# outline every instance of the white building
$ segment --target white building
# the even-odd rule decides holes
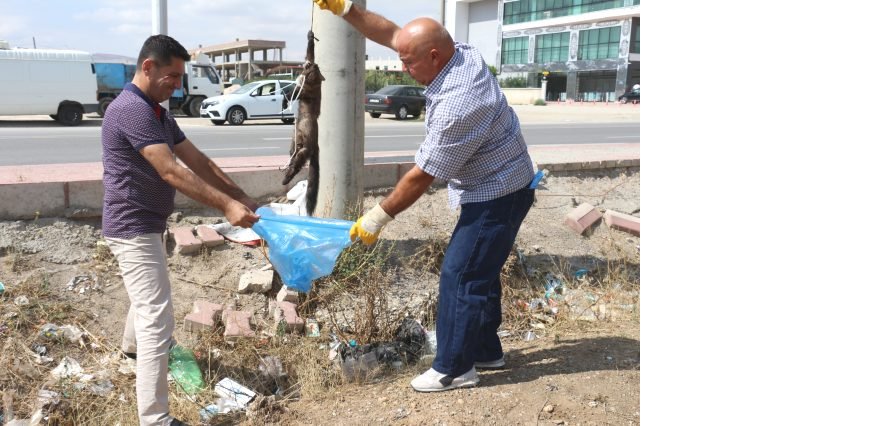
[[[547,100],[612,101],[639,82],[640,62],[640,0],[444,0],[443,20],[453,39],[473,45],[482,53],[486,63],[494,66],[500,72],[499,79],[510,77],[527,77],[530,87],[539,87],[542,74],[547,76]]]

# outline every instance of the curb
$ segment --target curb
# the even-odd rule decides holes
[[[78,219],[100,217],[103,200],[103,186],[100,176],[102,171],[94,169],[101,164],[96,162],[87,173],[58,179],[61,173],[54,174],[58,181],[48,178],[43,181],[25,179],[21,182],[0,183],[0,220],[33,219],[37,217],[63,217]],[[265,162],[277,164],[278,160],[275,156],[233,159],[219,159],[218,164],[242,189],[257,200],[285,194],[295,183],[307,177],[307,168],[303,169],[287,186],[280,185],[280,173],[276,167],[256,164],[256,158],[263,158]],[[614,158],[586,161],[537,161],[538,167],[553,172],[573,172],[616,168],[639,167],[640,159],[638,154],[616,154]],[[364,165],[362,177],[364,190],[373,190],[393,187],[416,163],[410,162],[389,162]],[[203,206],[178,191],[175,201],[175,209]]]

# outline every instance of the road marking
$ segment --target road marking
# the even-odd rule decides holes
[[[281,149],[284,147],[276,147],[251,147],[229,148],[218,148],[202,149],[199,150],[204,151],[225,151],[248,150],[254,150],[277,149]]]

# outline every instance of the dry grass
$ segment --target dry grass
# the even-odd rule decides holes
[[[315,283],[313,291],[301,296],[298,311],[302,317],[312,317],[320,309],[326,310],[330,318],[319,339],[280,334],[271,329],[275,324],[256,323],[257,337],[238,340],[231,346],[222,339],[222,330],[196,335],[193,346],[208,388],[196,395],[190,396],[171,385],[172,413],[188,423],[199,424],[199,410],[214,402],[213,386],[222,378],[228,377],[265,396],[251,405],[258,408],[247,418],[244,413],[214,417],[214,424],[262,424],[297,419],[296,401],[303,399],[320,401],[359,383],[346,384],[328,354],[329,333],[334,333],[342,342],[352,339],[362,344],[391,340],[402,317],[390,311],[388,287],[397,281],[392,265],[395,260],[413,270],[439,273],[448,238],[438,234],[427,239],[411,253],[403,253],[387,240],[371,247],[356,243],[341,254],[333,274]],[[50,272],[30,272],[21,284],[9,285],[2,296],[0,334],[0,387],[17,418],[30,417],[39,389],[53,390],[60,394],[60,402],[45,407],[44,414],[50,417],[50,424],[137,424],[136,401],[133,376],[124,376],[116,372],[120,361],[114,345],[89,332],[84,346],[64,341],[47,341],[39,336],[39,328],[46,323],[73,324],[84,330],[94,326],[92,315],[86,308],[59,301],[49,288]],[[577,321],[574,314],[560,305],[557,315],[528,309],[529,300],[544,298],[545,274],[550,273],[562,281],[567,289],[588,292],[597,299],[586,307],[597,312],[600,305],[614,306],[625,304],[637,306],[631,313],[638,322],[639,258],[625,234],[615,232],[591,237],[591,244],[598,244],[598,256],[582,259],[591,267],[587,277],[573,277],[573,267],[565,260],[549,256],[550,265],[527,275],[527,266],[514,249],[501,272],[503,315],[502,329],[517,333],[532,330],[545,335],[558,335],[575,328],[590,327],[593,323]],[[77,359],[88,374],[108,374],[115,388],[106,396],[98,396],[70,381],[51,382],[49,371],[65,356]],[[419,309],[421,324],[432,325],[435,321],[437,297],[434,286]],[[113,258],[106,246],[99,244],[95,249],[91,267],[114,273]],[[268,356],[279,359],[287,375],[271,378],[260,371],[260,362]],[[4,265],[11,271],[20,271],[29,260],[21,251],[11,250],[6,253]],[[45,344],[55,362],[38,366],[30,349],[33,343]],[[32,300],[28,306],[16,306],[11,301],[19,295],[26,295]],[[421,366],[407,367],[396,375],[413,373]],[[201,253],[198,260],[207,261]]]

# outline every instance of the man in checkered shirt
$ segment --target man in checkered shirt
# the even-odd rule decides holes
[[[432,368],[412,381],[411,385],[416,391],[431,392],[477,385],[476,368],[501,368],[505,363],[497,331],[502,319],[500,272],[510,252],[520,226],[534,200],[534,191],[531,187],[534,172],[518,120],[478,51],[467,44],[455,43],[440,23],[428,18],[419,18],[401,28],[383,17],[352,4],[350,0],[313,0],[318,6],[340,16],[369,39],[397,51],[405,69],[415,80],[426,86],[426,138],[416,154],[416,166],[402,178],[390,195],[359,219],[351,229],[352,239],[359,238],[366,244],[375,243],[383,226],[416,201],[437,178],[448,181],[449,204],[452,209],[461,205],[461,214],[448,246],[441,270],[437,319],[437,352]]]

